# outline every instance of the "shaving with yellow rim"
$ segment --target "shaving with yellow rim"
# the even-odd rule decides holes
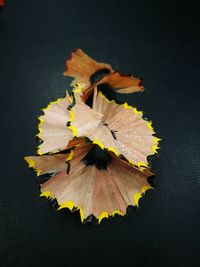
[[[54,154],[54,156],[50,155],[40,156],[29,156],[24,158],[27,162],[29,167],[36,171],[37,176],[47,173],[49,176],[49,180],[40,185],[41,196],[51,200],[56,199],[59,205],[58,210],[66,208],[72,211],[77,210],[80,214],[80,219],[83,224],[92,215],[96,216],[98,223],[105,219],[116,215],[125,216],[128,205],[139,207],[141,198],[147,190],[154,189],[147,180],[153,173],[149,170],[148,161],[148,156],[158,153],[160,139],[154,136],[155,132],[151,122],[143,118],[143,112],[125,102],[121,104],[116,103],[113,99],[109,100],[101,91],[97,91],[97,84],[92,82],[92,77],[106,66],[112,72],[104,75],[110,75],[115,72],[110,65],[97,62],[84,53],[81,49],[77,49],[72,55],[71,59],[67,61],[67,69],[64,74],[74,78],[71,84],[72,90],[70,95],[66,92],[66,98],[61,104],[54,106],[51,111],[52,105],[57,104],[65,98],[59,98],[55,101],[50,102],[47,107],[42,109],[44,114],[38,117],[38,134],[36,135],[42,142],[37,149],[37,154],[41,155],[46,154]],[[111,76],[111,87],[120,89],[125,93],[141,91],[140,80],[135,78],[131,80],[124,75],[115,75]],[[98,167],[102,159],[98,159],[90,164],[85,159],[89,153],[95,146],[99,146],[102,150],[105,150],[112,160],[105,164],[105,168]],[[73,111],[73,107],[78,104],[79,99],[89,105],[86,100],[92,89],[95,92],[89,96],[93,98],[92,114],[86,107],[80,106],[80,114],[84,117],[84,112],[86,113],[85,120],[79,117],[77,109]],[[94,127],[94,132],[99,123],[101,127],[94,136],[90,128]],[[105,79],[103,78],[98,80],[98,85],[105,83]],[[125,118],[122,124],[123,117],[130,116],[130,120]],[[86,144],[86,137],[92,144]],[[80,130],[76,123],[84,127]],[[77,169],[70,170],[70,165]],[[82,131],[84,136],[78,136]],[[126,139],[123,143],[123,135]],[[66,134],[65,129],[70,131]],[[103,122],[103,118],[108,121]],[[108,166],[108,169],[106,164],[113,164]],[[105,201],[101,201],[103,196]],[[105,134],[104,138],[100,137]],[[102,128],[105,126],[109,128]]]

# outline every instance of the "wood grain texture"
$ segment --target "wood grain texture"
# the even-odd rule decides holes
[[[0,265],[4,267],[35,267],[52,266],[61,267],[66,266],[79,267],[88,266],[145,267],[149,266],[168,267],[174,266],[187,267],[199,267],[199,181],[200,173],[199,156],[200,152],[199,137],[200,127],[198,122],[199,112],[199,79],[200,75],[199,64],[199,50],[200,44],[199,25],[200,3],[195,0],[186,1],[182,0],[157,1],[141,0],[108,1],[40,0],[29,1],[25,0],[16,1],[6,0],[4,7],[0,9],[0,40],[1,150],[0,203]],[[157,189],[147,191],[141,202],[139,212],[133,212],[125,218],[119,216],[103,222],[97,227],[81,224],[78,212],[72,215],[64,210],[56,211],[39,196],[39,179],[27,166],[23,159],[24,155],[34,155],[37,142],[32,138],[37,132],[38,117],[42,108],[53,99],[64,97],[64,91],[69,88],[71,80],[61,74],[65,67],[65,61],[73,50],[80,47],[93,58],[103,62],[108,62],[117,70],[143,78],[144,93],[131,96],[120,96],[121,100],[137,107],[145,112],[153,122],[158,135],[163,139],[158,157],[151,164],[157,176],[154,180]]]

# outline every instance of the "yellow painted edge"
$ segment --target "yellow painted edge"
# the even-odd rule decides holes
[[[69,110],[70,116],[70,121],[69,119],[70,125],[68,126],[67,127],[73,131],[73,137],[77,137],[78,133],[77,128],[73,125],[70,124],[74,121],[75,117],[75,115],[73,111],[71,110],[73,109]],[[91,140],[92,142],[92,144],[94,144],[98,145],[101,149],[105,149],[105,146],[104,145],[100,140]],[[119,156],[119,154],[114,148],[110,147],[109,147],[107,148],[106,148],[108,151],[112,151],[116,156]]]
[[[65,208],[68,208],[71,212],[73,208],[77,209],[79,211],[80,215],[81,222],[83,223],[84,217],[83,209],[79,206],[75,206],[74,202],[72,201],[68,201],[63,203],[59,206],[58,210]]]
[[[83,210],[80,206],[76,206],[73,201],[69,201],[62,203],[58,208],[57,210],[60,210],[64,208],[68,208],[71,212],[73,208],[77,209],[77,211],[79,211],[82,224],[85,218]],[[121,216],[125,216],[126,212],[125,214],[123,213],[119,210],[114,210],[110,215],[109,213],[105,211],[100,214],[97,218],[98,222],[99,225],[101,221],[106,218],[113,217],[117,214]],[[143,195],[137,192],[138,193],[135,193],[133,197],[134,201],[134,203],[138,208],[139,206],[139,200],[142,196]],[[49,199],[53,199],[56,197],[48,191],[45,191],[40,194],[41,197],[45,197]],[[154,188],[149,185],[148,185],[143,186],[141,190],[143,194],[144,193],[148,190]]]
[[[74,155],[74,150],[71,150],[69,155],[66,159],[66,161],[70,161],[73,157]]]
[[[45,191],[40,194],[41,197],[45,197],[49,199],[53,199],[56,197],[52,194],[51,193],[50,191]]]
[[[57,210],[60,210],[64,208],[68,208],[71,212],[73,208],[76,208],[80,213],[80,217],[82,224],[84,219],[84,214],[82,208],[79,206],[75,206],[74,202],[72,201],[68,201],[66,202],[65,202],[60,205],[59,206]],[[48,199],[56,199],[56,197],[49,191],[45,191],[41,193],[40,196],[42,197],[46,197]]]
[[[66,97],[68,98],[70,105],[73,101],[73,99],[71,95],[69,95],[69,93],[66,89]]]
[[[36,169],[36,175],[39,176],[41,174],[42,170],[38,169]]]
[[[153,154],[157,154],[158,152],[156,151],[160,148],[159,145],[159,141],[161,141],[161,139],[157,137],[153,136],[153,139],[155,144],[151,147]],[[148,124],[147,125],[150,130],[152,134],[156,134],[155,133],[154,129],[152,125],[152,121],[148,121]]]
[[[73,137],[76,137],[78,133],[77,132],[77,128],[74,126],[70,126],[72,125],[68,126],[66,126],[70,129],[71,129],[73,133]]]
[[[30,168],[34,168],[35,164],[35,162],[31,159],[27,157],[24,157],[25,161],[27,161],[29,169]]]
[[[70,123],[69,127],[68,125],[67,127],[72,130],[73,134],[73,137],[76,137],[78,133],[77,129],[76,127],[72,125],[71,124],[74,120],[75,116],[74,111],[73,113],[72,109],[69,109],[68,111],[70,115],[70,118],[68,122],[70,122]],[[72,90],[72,93],[74,93],[74,97],[76,98],[76,93],[82,92],[82,88],[80,84],[75,84],[77,85],[72,85],[76,88]]]
[[[128,104],[126,101],[124,104],[118,104],[113,100],[108,100],[106,96],[102,94],[101,90],[99,93],[99,95],[108,103],[114,103],[121,106],[125,109],[133,109],[133,111],[135,114],[139,114],[143,115],[143,112],[142,111],[138,111],[137,108],[129,105]]]
[[[101,149],[105,150],[104,149],[112,152],[117,156],[119,156],[119,154],[115,149],[111,147],[105,148],[104,144],[99,140],[96,139],[92,141],[92,144],[94,144],[98,145]]]
[[[121,155],[112,147],[105,148],[104,144],[99,140],[91,140],[92,142],[92,144],[96,144],[102,149],[107,149],[107,150],[112,152],[117,156]],[[141,168],[145,167],[148,168],[148,162],[147,164],[144,162],[137,162],[137,163],[130,161],[132,160],[127,159],[130,164],[134,166]],[[137,114],[141,114],[143,117],[143,113],[142,111],[138,111],[137,108],[131,106],[126,103],[122,104],[119,105],[122,105],[125,109],[129,109],[132,108],[134,113]],[[158,142],[162,139],[156,138],[158,137],[153,137],[154,139],[155,145],[154,145],[151,147],[153,154],[157,153],[158,148],[159,150]],[[77,128],[74,126],[71,125],[67,127],[70,128],[73,132],[73,137],[75,137],[78,135]],[[103,95],[100,91],[99,94],[102,98],[104,98],[106,102],[111,103],[117,103],[113,100],[108,100],[105,95]],[[152,126],[152,122],[150,121],[149,120],[147,125],[150,130],[151,130],[152,134],[155,133],[153,128]],[[70,111],[70,115],[71,117],[69,121],[72,122],[74,121],[75,115],[71,109]],[[150,153],[149,155],[151,155]]]
[[[133,109],[133,111],[135,114],[139,114],[143,116],[143,112],[142,111],[138,111],[136,107],[133,107],[127,104],[129,103],[125,102],[124,104],[119,104],[121,105],[126,109]],[[155,143],[156,144],[152,146],[151,149],[153,153],[154,154],[158,153],[157,151],[159,148],[158,144],[161,139],[156,137],[153,137],[153,139]],[[137,162],[139,163],[131,162],[133,161],[127,159],[130,164],[135,166],[142,167],[147,167],[148,169],[148,164],[147,164],[144,162]],[[99,94],[102,98],[104,98],[106,102],[111,103],[117,103],[113,100],[108,100],[105,95],[103,95],[100,91]],[[151,121],[148,121],[147,125],[150,130],[153,135],[155,132],[153,128],[152,123]],[[110,151],[112,151],[115,155],[119,156],[119,154],[114,148],[110,147],[106,148]],[[95,140],[95,143],[99,144],[100,142],[101,141]],[[103,149],[102,146],[103,148],[102,142],[100,147]]]
[[[104,95],[103,95],[101,91],[98,92],[98,93],[99,97],[100,96],[108,103],[117,103],[113,100],[106,99],[108,98]]]
[[[152,189],[153,189],[155,188],[149,185],[144,185],[141,189],[141,190],[144,195],[146,191]]]
[[[148,121],[147,124],[147,126],[150,130],[153,135],[155,132],[152,125],[152,121]]]
[[[112,152],[117,156],[121,155],[113,148],[111,147],[108,147],[107,150]]]
[[[70,83],[70,86],[74,88],[76,85],[76,84],[75,80],[71,80],[73,81]]]
[[[81,222],[83,223],[83,222],[85,218],[83,210],[80,206],[76,206],[73,201],[68,201],[66,202],[65,202],[60,205],[59,206],[57,210],[60,210],[64,208],[68,208],[71,212],[72,211],[74,207],[78,212],[79,210]],[[97,218],[99,224],[104,218],[114,217],[117,214],[121,216],[126,216],[120,210],[116,210],[109,214],[109,213],[105,211],[100,214]],[[50,200],[55,199],[55,196],[49,191],[45,191],[40,194],[41,197],[45,197]]]
[[[81,90],[83,89],[81,85],[79,83],[71,85],[75,88],[71,91],[74,93],[78,93],[83,91]]]
[[[141,197],[142,199],[143,193],[144,195],[146,191],[151,189],[155,189],[150,185],[144,185],[144,187],[143,185],[141,189],[142,193],[142,194],[138,192],[136,193],[134,193],[133,197],[135,205],[138,207],[139,207],[139,201]]]
[[[110,215],[109,213],[105,211],[100,214],[97,218],[98,220],[99,225],[100,223],[104,218],[108,218],[112,216],[113,217],[117,214],[121,216],[125,216],[125,214],[123,214],[120,210],[117,210],[113,211]]]
[[[71,125],[71,124],[74,120],[75,116],[74,112],[73,112],[71,108],[69,111],[68,109],[70,116],[70,118],[68,122],[70,122],[70,124],[69,126],[67,126],[71,131],[72,129],[73,135],[73,137],[76,137],[78,133],[77,128],[75,126]]]
[[[51,105],[59,103],[63,98],[58,98],[58,99],[49,103],[46,108],[42,108],[42,110],[44,114],[38,117],[39,122],[38,127],[38,134],[36,136],[42,140],[43,141],[44,141],[41,137],[42,131],[43,133],[41,126],[42,126],[44,122],[43,117],[45,115],[45,111],[49,110],[51,107]],[[41,155],[46,154],[42,151],[42,147],[43,143],[41,143],[37,148],[37,154]],[[68,91],[66,91],[66,95],[71,103],[72,100],[71,97],[69,95]]]
[[[137,167],[141,168],[145,167],[143,168],[148,168],[148,164],[147,164],[143,162],[141,162],[135,163],[130,160],[127,159],[129,163],[133,166],[137,166]]]
[[[31,159],[27,157],[24,157],[24,160],[28,163],[28,167],[31,168],[32,168],[36,171],[36,175],[39,176],[41,174],[42,170],[35,168],[35,164],[34,160]]]
[[[160,148],[159,145],[159,141],[161,141],[161,139],[156,137],[153,138],[155,139],[153,139],[155,143],[156,144],[152,146],[152,152],[155,154],[159,153],[156,151]]]
[[[101,219],[108,218],[109,217],[108,212],[103,212],[96,218],[98,219],[98,223],[99,223],[103,220]]]
[[[94,140],[93,139],[92,144],[96,144],[97,145],[102,149],[104,149],[105,148],[102,142],[98,140]]]
[[[139,207],[139,199],[143,196],[141,194],[137,192],[137,193],[134,194],[133,199],[134,197],[134,202],[137,207]]]
[[[92,141],[92,144],[97,144],[101,149],[106,150],[113,152],[116,156],[119,156],[120,155],[115,149],[111,147],[105,148],[104,144],[99,140],[95,139],[97,140]],[[127,159],[129,163],[133,166],[136,166],[140,168],[147,168],[149,167],[148,162],[146,165],[146,163],[141,161],[136,163],[132,161]],[[160,139],[156,137],[154,137],[154,138],[156,145],[154,145],[152,146],[152,150],[153,154],[158,153],[157,150],[159,149],[158,142],[162,139]]]
[[[70,117],[70,121],[69,119],[70,122],[74,120],[75,116],[74,112],[70,109],[69,111]]]

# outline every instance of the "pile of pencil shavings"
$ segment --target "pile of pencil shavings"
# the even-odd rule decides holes
[[[141,80],[129,75],[125,75],[113,70],[110,65],[97,62],[84,53],[81,49],[77,49],[66,63],[65,76],[73,77],[72,85],[73,89],[71,93],[66,92],[66,96],[51,103],[43,110],[44,114],[39,117],[39,131],[38,136],[41,141],[37,151],[38,156],[30,156],[24,157],[30,167],[34,168],[38,175],[46,175],[49,179],[40,185],[41,195],[57,201],[58,209],[67,208],[73,211],[79,211],[82,223],[96,220],[99,224],[102,219],[117,214],[125,216],[128,206],[138,206],[139,200],[146,191],[152,188],[147,179],[153,175],[148,165],[147,156],[157,153],[159,138],[155,137],[151,122],[143,119],[143,113],[125,103],[117,103],[114,99],[117,94],[129,94],[144,91]]]

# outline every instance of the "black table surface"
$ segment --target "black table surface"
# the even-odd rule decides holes
[[[71,266],[159,266],[163,267],[180,266],[194,267],[200,266],[199,255],[199,229],[200,165],[199,159],[200,149],[199,97],[200,59],[199,55],[200,47],[200,0],[180,1],[126,1],[113,1],[37,0],[31,1],[26,0],[12,1],[7,0],[5,5],[0,11],[0,34],[1,154],[0,195],[0,266]],[[145,116],[152,120],[158,136],[162,139],[159,155],[151,159],[151,166],[156,175],[154,182],[157,189],[148,191],[140,202],[140,208],[124,218],[119,216],[104,221],[98,226],[81,224],[78,213],[72,214],[66,210],[57,212],[49,202],[39,197],[38,179],[33,171],[29,170],[23,158],[26,155],[35,155],[37,143],[34,137],[37,132],[37,118],[41,113],[41,109],[51,101],[63,96],[71,81],[62,75],[65,63],[71,52],[79,47],[95,59],[110,63],[115,69],[143,78],[145,89],[144,93],[121,98],[144,112]]]

